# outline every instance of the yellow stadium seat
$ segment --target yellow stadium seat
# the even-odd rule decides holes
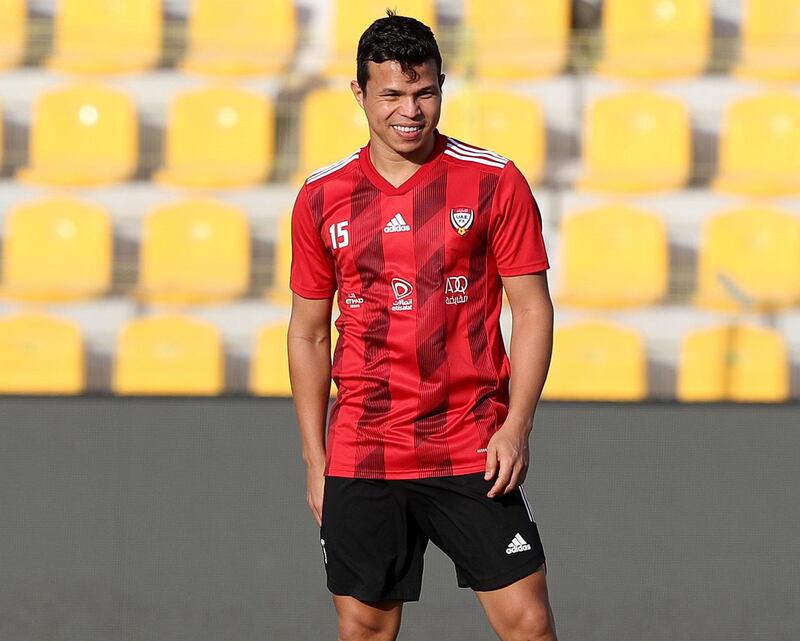
[[[252,393],[259,396],[275,396],[288,397],[292,396],[289,376],[287,346],[287,333],[288,327],[286,323],[278,323],[265,326],[257,333],[251,364],[250,388]]]
[[[0,126],[0,168],[2,168],[4,160],[3,157],[3,131],[4,127]],[[3,120],[3,116],[2,103],[0,103],[0,124]]]
[[[300,166],[295,180],[301,182],[312,172],[347,156],[368,142],[369,138],[369,129],[365,115],[349,89],[341,90],[320,89],[308,94],[301,109]],[[332,130],[336,132],[335,136],[331,135]]]
[[[281,216],[278,222],[274,245],[272,280],[272,284],[266,292],[268,299],[275,304],[286,305],[290,304],[292,299],[292,293],[289,287],[289,281],[292,251],[291,244],[291,211]]]
[[[741,307],[768,310],[794,305],[800,302],[800,220],[790,212],[768,206],[752,205],[714,216],[705,223],[702,234],[698,265],[698,289],[695,299],[697,305],[713,309],[734,310]]]
[[[108,289],[111,281],[112,233],[109,215],[103,207],[68,197],[51,196],[17,205],[8,212],[5,218],[4,238],[2,295],[23,300],[57,301],[74,300],[100,295]]]
[[[29,167],[17,171],[17,179],[27,184],[78,187],[107,185],[128,179],[136,169],[138,154],[138,129],[136,107],[127,94],[119,90],[104,86],[79,84],[47,91],[35,100],[31,122],[29,141]]]
[[[112,387],[114,392],[121,395],[219,395],[224,386],[224,359],[220,335],[216,327],[210,323],[177,315],[160,315],[135,319],[125,325],[119,335],[114,366]]]
[[[589,107],[584,128],[583,149],[584,174],[577,182],[577,188],[592,191],[627,193],[642,193],[683,188],[688,180],[691,167],[691,135],[687,106],[679,99],[644,90],[631,90],[595,100]]]
[[[207,199],[189,199],[156,208],[144,218],[140,251],[139,293],[141,298],[152,303],[192,304],[226,301],[242,295],[247,289],[249,281],[250,257],[249,223],[246,214],[235,206]]]
[[[230,87],[213,87],[182,92],[170,105],[165,147],[165,167],[155,174],[154,179],[158,184],[177,187],[222,188],[247,187],[263,182],[272,169],[274,150],[274,106],[265,96],[248,90]]]
[[[14,67],[21,62],[24,53],[26,34],[27,10],[25,0],[3,0],[0,4],[0,69],[6,69]]]
[[[747,325],[733,325],[699,330],[688,334],[682,341],[677,383],[677,398],[685,402],[710,402],[731,400],[741,402],[779,402],[787,399],[789,391],[789,365],[786,347],[781,335],[772,329]]]
[[[604,0],[602,24],[603,56],[597,70],[600,74],[619,77],[661,79],[696,75],[703,72],[709,59],[711,39],[711,12],[708,0]]]
[[[542,109],[534,100],[524,95],[510,92],[469,86],[444,101],[440,129],[447,134],[468,143],[487,148],[513,160],[531,183],[537,183],[541,178],[544,170],[546,154],[546,131]]]
[[[800,80],[800,0],[745,0],[741,28],[741,59],[739,64],[734,67],[733,74],[740,78],[747,79],[792,81],[796,82]]]
[[[645,398],[647,386],[647,371],[645,351],[641,337],[636,331],[602,320],[588,320],[556,328],[554,335],[554,343],[552,360],[542,397],[555,400],[585,400],[636,401]]]
[[[654,214],[626,205],[604,205],[563,217],[561,225],[562,276],[563,280],[559,302],[566,305],[581,307],[625,307],[657,303],[665,295],[668,283],[669,253],[666,227],[663,221]]]
[[[217,0],[193,0],[188,21],[188,54],[183,63],[183,71],[214,75],[235,76],[262,74],[272,74],[282,71],[290,59],[294,49],[297,29],[294,3],[290,0],[265,2],[261,0],[228,0],[222,3]]]
[[[460,65],[468,73],[478,77],[502,80],[520,80],[543,77],[558,73],[563,69],[568,55],[570,20],[570,0],[549,0],[545,2],[508,2],[500,12],[496,0],[467,0],[465,6],[462,58]]]
[[[397,10],[398,15],[411,16],[427,25],[436,33],[436,16],[434,0],[394,0],[388,3],[383,0],[335,0],[333,10],[334,15],[331,21],[331,55],[326,71],[327,75],[356,78],[356,59],[357,45],[361,35],[372,22],[386,16],[387,7]]]
[[[719,145],[719,172],[712,185],[719,192],[759,196],[774,196],[800,194],[800,102],[800,98],[792,93],[770,92],[734,101],[728,108],[723,119]]]
[[[46,64],[51,70],[88,74],[137,72],[153,67],[160,58],[163,22],[160,0],[59,0],[54,22],[54,54]]]
[[[0,394],[79,394],[85,390],[85,367],[82,338],[80,328],[72,322],[41,313],[21,313],[0,318]]]

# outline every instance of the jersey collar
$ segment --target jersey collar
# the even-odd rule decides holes
[[[434,131],[435,141],[433,151],[426,161],[404,182],[396,188],[389,182],[376,170],[371,161],[369,153],[370,142],[364,146],[359,154],[359,163],[366,177],[381,191],[389,195],[397,195],[404,194],[422,181],[438,163],[446,146],[447,138],[436,129]]]

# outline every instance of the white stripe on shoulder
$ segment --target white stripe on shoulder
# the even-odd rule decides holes
[[[460,160],[482,164],[499,168],[504,168],[506,164],[484,157],[478,157],[463,155],[455,149],[449,146],[443,153]]]
[[[467,153],[467,155],[477,154],[484,155],[501,162],[508,162],[509,159],[495,152],[482,148],[473,146],[453,138],[448,138],[448,145],[458,149],[463,152]]]
[[[306,182],[309,183],[319,179],[342,168],[355,159],[359,157],[359,150],[336,162],[316,170],[309,175]]]

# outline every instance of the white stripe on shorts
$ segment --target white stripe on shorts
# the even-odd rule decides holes
[[[519,489],[529,517],[530,521],[534,522],[532,511],[528,502],[523,486],[519,485]]]

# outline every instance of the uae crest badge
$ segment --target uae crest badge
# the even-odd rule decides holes
[[[463,236],[471,227],[474,221],[474,212],[472,209],[463,207],[453,208],[450,211],[450,220],[451,224],[458,234]]]

